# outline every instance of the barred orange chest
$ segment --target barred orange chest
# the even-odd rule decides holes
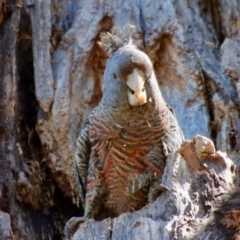
[[[146,116],[140,114],[129,116],[129,118],[115,125],[109,123],[99,119],[93,119],[89,129],[89,135],[92,146],[90,157],[90,162],[93,161],[95,166],[89,168],[87,183],[86,203],[94,201],[94,189],[101,185],[101,188],[105,196],[104,207],[112,211],[117,215],[127,211],[134,211],[139,209],[146,205],[147,201],[149,186],[141,182],[141,176],[147,173],[161,175],[163,170],[163,159],[159,158],[159,162],[150,162],[145,157],[154,147],[166,133],[167,126],[164,120],[165,110],[161,114],[157,113]],[[136,188],[136,184],[143,187]],[[159,155],[163,154],[159,151]]]

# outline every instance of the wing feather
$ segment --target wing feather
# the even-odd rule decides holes
[[[88,167],[90,154],[91,148],[91,144],[90,142],[88,133],[89,129],[89,120],[87,120],[81,129],[78,135],[76,142],[75,152],[74,156],[74,160],[77,177],[78,185],[80,193],[80,196],[82,203],[84,209],[85,207],[86,179],[87,179]]]
[[[167,121],[169,125],[168,127],[168,131],[163,139],[163,147],[164,155],[167,156],[169,156],[167,155],[176,151],[176,150],[180,148],[181,145],[185,139],[181,129],[178,123],[174,110],[168,106],[167,106],[168,108]]]

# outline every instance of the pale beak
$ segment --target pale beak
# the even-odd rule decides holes
[[[128,100],[130,105],[135,106],[140,106],[146,103],[147,101],[147,96],[146,91],[144,86],[145,84],[145,80],[141,72],[136,69],[134,69],[132,73],[129,75],[128,75],[126,83],[128,87]]]

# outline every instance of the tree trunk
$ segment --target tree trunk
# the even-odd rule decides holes
[[[161,239],[186,239],[190,236],[206,237],[209,232],[215,233],[211,227],[193,233],[198,219],[210,219],[215,208],[214,203],[233,188],[233,170],[230,157],[237,167],[236,181],[239,186],[240,115],[240,2],[217,0],[205,1],[135,0],[121,1],[71,0],[27,0],[23,1],[11,0],[0,0],[0,137],[0,239],[61,239],[65,223],[72,216],[79,216],[83,214],[77,186],[73,160],[73,151],[77,133],[88,115],[98,103],[102,96],[101,87],[107,56],[97,44],[101,31],[110,31],[115,24],[120,27],[128,23],[134,24],[133,40],[139,48],[148,54],[154,65],[155,73],[165,100],[175,111],[180,125],[187,139],[193,139],[198,133],[212,139],[217,149],[227,153],[228,157],[222,156],[207,162],[205,167],[189,160],[190,153],[169,157],[162,182],[165,191],[153,204],[133,214],[127,213],[113,220],[108,219],[102,222],[90,221],[81,226],[73,239],[84,239],[86,233],[90,240],[94,233],[107,239],[154,239],[157,233]],[[188,220],[192,223],[187,231]]]

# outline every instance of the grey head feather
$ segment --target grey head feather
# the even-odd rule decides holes
[[[118,49],[124,46],[129,45],[135,47],[132,43],[131,35],[135,26],[129,24],[124,26],[123,27],[122,29],[115,27],[113,29],[110,34],[110,32],[101,33],[100,36],[100,40],[98,43],[100,47],[104,50],[110,55],[114,54]]]

